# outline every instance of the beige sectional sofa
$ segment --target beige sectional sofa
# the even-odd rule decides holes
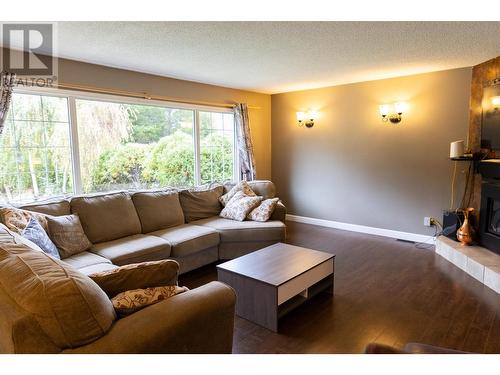
[[[183,192],[169,190],[124,192],[74,197],[68,200],[25,206],[20,208],[56,216],[73,214],[78,214],[86,235],[93,245],[89,250],[72,256],[63,260],[87,275],[126,264],[165,259],[175,259],[180,265],[180,274],[222,259],[231,259],[278,242],[285,240],[286,228],[284,224],[286,209],[280,201],[270,220],[265,222],[244,221],[240,222],[222,218],[216,215],[206,217],[210,211],[203,206],[211,204],[213,213],[213,200],[205,202],[200,198],[194,205],[198,211],[193,215],[193,207],[187,207],[186,200],[179,199]],[[269,198],[275,197],[275,185],[270,181],[253,181],[249,184],[256,194]],[[201,219],[187,222],[188,217],[201,217]],[[227,184],[222,192],[227,192],[233,185]]]
[[[0,224],[0,341],[0,353],[231,353],[236,295],[230,287],[220,282],[213,282],[166,299],[122,318],[116,315],[110,300],[118,292],[142,288],[149,279],[162,280],[162,285],[177,285],[177,274],[223,259],[233,258],[285,239],[285,207],[279,203],[271,219],[267,222],[235,221],[220,218],[216,213],[220,209],[213,193],[202,194],[179,191],[122,192],[76,197],[68,200],[25,206],[20,208],[56,216],[78,213],[84,232],[93,245],[89,250],[58,260],[34,248],[21,237]],[[257,194],[269,198],[275,195],[274,185],[269,181],[254,181],[249,184]],[[140,263],[138,272],[146,272],[127,279],[123,277],[123,265]],[[100,284],[93,273],[111,270],[112,293],[108,285]],[[163,271],[159,274],[147,273],[157,268],[161,262]],[[222,194],[233,186],[229,185],[218,190]]]

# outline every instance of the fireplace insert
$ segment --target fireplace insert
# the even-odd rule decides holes
[[[500,160],[496,159],[481,162],[480,169],[482,173],[483,179],[481,190],[481,201],[479,234],[480,244],[498,254],[500,254]]]

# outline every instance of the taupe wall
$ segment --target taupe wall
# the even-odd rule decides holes
[[[449,159],[449,142],[467,138],[468,116],[471,79],[471,68],[458,69],[399,78],[272,95],[272,168],[279,195],[287,204],[290,214],[422,234],[431,234],[432,230],[423,226],[423,216],[442,217],[442,210],[450,206],[450,185],[453,164]],[[410,108],[399,125],[382,123],[378,111],[379,104],[396,102],[406,100]],[[314,128],[297,127],[295,112],[314,108],[320,112]]]

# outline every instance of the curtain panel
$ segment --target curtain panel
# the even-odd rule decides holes
[[[15,80],[15,74],[6,72],[1,72],[0,80],[1,78],[0,87],[0,134],[2,134],[10,103],[12,94],[13,87]]]
[[[237,147],[239,158],[239,167],[242,180],[251,181],[256,179],[256,172],[254,154],[250,131],[250,128],[248,112],[248,106],[244,103],[240,103],[234,107],[237,141]]]

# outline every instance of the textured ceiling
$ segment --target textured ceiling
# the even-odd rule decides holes
[[[59,22],[58,53],[61,57],[171,77],[267,93],[274,93],[378,79],[474,65],[500,54],[500,22]]]

